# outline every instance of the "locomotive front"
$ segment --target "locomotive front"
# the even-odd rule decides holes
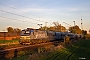
[[[26,43],[30,43],[30,35],[32,31],[33,33],[33,30],[22,30],[21,35],[20,33],[20,38],[19,43],[21,44]]]

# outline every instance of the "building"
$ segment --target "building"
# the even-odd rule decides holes
[[[0,32],[0,40],[8,40],[19,39],[20,38],[20,34],[7,32]]]

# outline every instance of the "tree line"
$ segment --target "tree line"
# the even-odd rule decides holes
[[[54,26],[47,27],[47,26],[40,27],[39,30],[48,30],[61,32],[66,32],[67,29],[58,22],[53,22]],[[68,31],[69,29],[69,32],[76,34],[81,34],[86,35],[87,33],[87,31],[86,30],[82,30],[78,27],[80,26],[75,25],[77,26],[73,26],[69,27]],[[21,30],[22,29],[10,27],[7,27],[7,31],[12,33],[16,33],[20,34]]]
[[[15,33],[20,34],[21,30],[22,29],[10,27],[7,27],[7,31],[11,33]]]
[[[56,26],[49,26],[51,27],[44,26],[38,29],[43,30],[49,30],[54,31],[65,32],[66,30],[66,28],[57,22],[53,22],[53,24]]]
[[[53,26],[49,27],[45,26],[38,28],[41,30],[46,30],[57,31],[62,32],[66,32],[67,29],[63,26],[57,22],[53,22],[53,24],[56,26]],[[76,25],[74,26],[69,27],[68,31],[69,29],[69,32],[76,34],[81,34],[86,35],[87,33],[87,31],[86,30],[82,30],[79,28],[80,27]]]

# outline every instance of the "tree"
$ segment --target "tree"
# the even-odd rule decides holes
[[[69,27],[69,31],[72,33],[77,34],[81,34],[82,32],[80,28],[78,27],[80,26],[75,25],[77,26]]]
[[[18,35],[21,31],[21,29],[17,28],[8,27],[7,30],[9,32],[14,33],[18,33]]]
[[[43,30],[49,30],[54,31],[65,32],[66,30],[67,29],[63,26],[60,26],[62,25],[57,22],[53,22],[53,24],[56,26],[47,27],[45,26],[38,29]]]
[[[21,31],[21,29],[17,28],[16,29],[15,27],[14,32],[19,34]]]
[[[90,34],[90,29],[89,32]]]
[[[48,27],[44,26],[40,28],[38,29],[40,30],[48,30]]]
[[[12,27],[8,27],[7,30],[9,32],[14,32],[14,29]]]
[[[53,22],[53,23],[55,26],[55,31],[65,32],[66,30],[66,28],[60,24],[58,23],[60,22]]]
[[[56,27],[55,26],[49,27],[48,31],[49,30],[54,31],[56,31]]]
[[[82,30],[82,33],[84,37],[84,39],[86,39],[87,33],[87,31],[86,30]]]
[[[82,30],[82,34],[85,35],[87,35],[87,31],[86,30]]]

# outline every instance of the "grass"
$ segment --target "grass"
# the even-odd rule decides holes
[[[19,56],[20,57],[14,58],[13,60],[26,60],[27,58],[28,60],[35,60],[34,58],[36,58],[36,60],[82,60],[82,59],[90,60],[90,40],[80,40],[81,41],[75,42],[75,43],[74,42],[72,46],[70,46],[69,47],[68,46],[60,49],[60,50],[53,51],[48,53],[48,52],[46,52],[42,54],[38,54],[39,53],[31,55],[31,58],[29,58],[30,56],[28,55]],[[28,58],[29,58],[29,59]],[[31,59],[32,58],[32,59]]]
[[[43,59],[42,56],[41,58],[40,56],[38,60],[43,60],[41,59],[46,60],[78,60],[83,59],[90,60],[90,40],[81,40],[77,42],[72,45],[72,47],[66,47],[63,49],[56,51],[53,52],[47,55],[44,55]]]
[[[18,43],[19,40],[0,40],[0,45],[1,43],[0,48],[0,49],[4,49],[9,47],[18,46],[19,41]],[[6,45],[1,45],[4,44]]]
[[[17,57],[14,57],[9,60],[27,60],[30,55],[35,54],[36,54],[36,50],[26,50],[28,49],[20,51],[17,53]],[[34,58],[36,58],[35,56]]]
[[[11,59],[12,60],[26,60],[27,57],[28,59],[28,55],[25,55],[21,56]]]
[[[83,58],[87,59],[85,60],[90,60],[90,40],[82,40],[84,41],[80,41],[76,46],[80,46],[79,47],[73,54],[69,59],[70,60],[72,60],[74,57],[74,60],[79,60]]]
[[[4,44],[9,43],[18,42],[20,40],[0,40],[0,44]]]

